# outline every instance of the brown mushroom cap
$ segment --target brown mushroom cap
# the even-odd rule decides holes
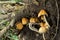
[[[38,14],[38,18],[39,17],[42,15],[47,15],[48,16],[45,10],[42,9]]]
[[[23,24],[19,22],[17,23],[16,24],[16,29],[21,30],[23,28]]]
[[[40,24],[41,28],[40,26],[39,31],[41,33],[46,33],[49,28],[47,24],[42,22]]]
[[[38,22],[38,19],[36,18],[30,18],[30,23],[34,23]]]
[[[40,27],[39,29],[39,33],[46,33],[47,31],[47,29],[43,27]]]
[[[22,18],[22,24],[24,25],[28,23],[28,19],[26,18]]]
[[[41,27],[45,27],[47,25],[45,23],[41,22],[40,25]]]

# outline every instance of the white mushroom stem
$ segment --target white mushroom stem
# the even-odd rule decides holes
[[[49,23],[47,21],[45,16],[44,15],[44,20],[46,23],[48,27],[50,27]]]
[[[38,30],[32,26],[32,23],[29,23],[29,28],[33,31],[39,32],[38,31]]]
[[[43,36],[43,40],[46,40],[44,33],[41,35]]]

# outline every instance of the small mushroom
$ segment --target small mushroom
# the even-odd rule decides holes
[[[39,28],[39,33],[45,33],[47,31],[46,28],[42,27]]]
[[[30,18],[30,23],[34,23],[38,22],[38,19],[36,18]]]
[[[39,33],[46,33],[48,29],[49,29],[48,24],[41,22],[40,25],[41,27],[39,29]]]
[[[42,16],[43,15],[47,15],[48,17],[48,15],[44,9],[43,9],[38,13],[38,17]]]
[[[24,25],[28,23],[28,19],[26,18],[22,18],[22,24]]]
[[[45,28],[48,29],[49,29],[49,25],[46,23],[41,22],[40,25],[40,26]]]
[[[48,30],[50,26],[48,22],[47,21],[46,17],[45,16],[45,15],[49,16],[48,15],[46,11],[42,9],[38,14],[38,18],[39,17],[41,16],[41,20],[42,20],[46,23],[41,22],[40,25],[41,27],[39,29],[39,33],[43,33],[47,32],[47,30]],[[42,32],[41,31],[42,29]]]
[[[23,29],[23,24],[19,22],[17,23],[16,24],[16,29],[21,30]]]

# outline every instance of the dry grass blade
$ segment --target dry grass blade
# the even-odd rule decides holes
[[[11,15],[7,14],[9,15],[1,15],[0,13],[0,19],[5,19],[9,17]]]
[[[11,2],[13,1],[0,1],[1,5],[3,3],[17,3],[15,1]]]
[[[14,19],[12,19],[9,25],[0,31],[0,37],[2,37],[5,32],[11,27],[13,22],[14,22]]]
[[[59,9],[58,5],[57,0],[55,0],[56,4],[57,12],[57,22],[56,33],[54,37],[51,39],[54,40],[55,36],[56,37],[59,24]]]
[[[1,24],[9,20],[10,19],[8,19],[1,21],[0,24]]]

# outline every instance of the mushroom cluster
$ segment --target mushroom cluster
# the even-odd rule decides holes
[[[26,18],[22,18],[22,22],[17,24],[16,25],[17,29],[21,28],[20,29],[20,30],[24,27],[22,26],[24,25],[29,24],[29,28],[33,31],[35,31],[39,33],[46,33],[48,30],[50,26],[46,19],[45,15],[48,16],[48,15],[45,10],[42,9],[38,14],[38,17],[35,18],[31,17],[30,19]],[[33,24],[38,25],[39,25],[39,29],[36,29],[34,26],[33,28]],[[40,23],[38,18],[40,18],[40,20],[42,20]],[[21,26],[22,25],[20,25],[18,24],[24,24]]]

